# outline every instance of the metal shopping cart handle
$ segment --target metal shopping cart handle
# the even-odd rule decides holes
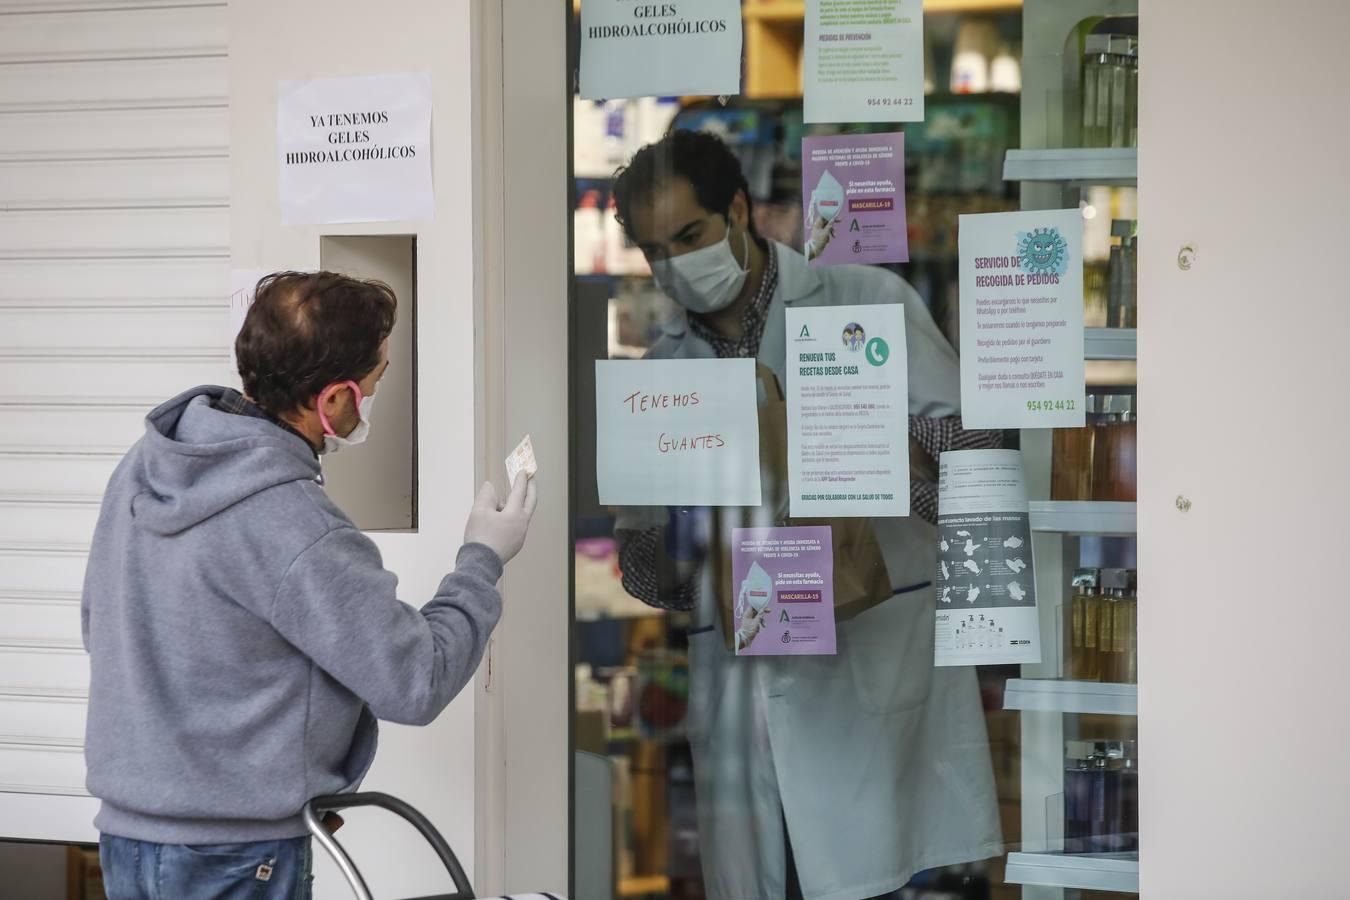
[[[347,853],[323,824],[322,819],[325,813],[354,807],[375,806],[392,812],[412,824],[435,851],[451,876],[456,889],[455,893],[430,896],[418,900],[474,900],[473,889],[456,856],[441,834],[420,812],[402,800],[380,792],[364,792],[315,797],[305,804],[302,814],[308,830],[333,858],[353,889],[358,900],[373,900],[365,881]]]

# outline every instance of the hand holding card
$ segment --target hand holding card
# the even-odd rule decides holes
[[[523,472],[529,477],[533,477],[537,472],[537,464],[530,437],[528,434],[505,461],[509,483],[514,485],[517,475]]]

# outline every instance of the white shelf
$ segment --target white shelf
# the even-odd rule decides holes
[[[1136,533],[1136,504],[1124,502],[1072,501],[1031,501],[1030,506],[1030,522],[1033,531],[1075,534],[1128,535]]]
[[[1006,883],[1133,893],[1139,892],[1139,862],[1136,854],[1073,854],[1009,852],[1006,873]]]
[[[1086,328],[1085,333],[1085,358],[1089,360],[1135,360],[1137,356],[1136,329],[1114,328]]]
[[[1137,715],[1137,685],[1044,679],[1029,679],[1017,678],[1007,680],[1004,699],[1004,709],[1132,716]]]
[[[1074,148],[1059,149],[1009,150],[1005,158],[1004,179],[1011,181],[1034,181],[1088,184],[1131,184],[1137,181],[1137,148],[1114,149]]]

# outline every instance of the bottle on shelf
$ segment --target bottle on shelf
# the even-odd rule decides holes
[[[1122,682],[1130,684],[1137,684],[1138,649],[1137,588],[1137,571],[1127,570],[1126,577],[1127,581],[1126,596],[1123,602],[1126,617],[1123,624],[1124,638],[1121,678]]]
[[[1086,36],[1081,88],[1082,108],[1080,145],[1089,148],[1106,146],[1109,134],[1110,86],[1110,35],[1094,34]]]
[[[1139,72],[1138,57],[1139,43],[1137,37],[1130,39],[1128,51],[1130,60],[1127,91],[1128,127],[1128,147],[1138,148],[1138,86]]]
[[[1110,110],[1107,146],[1114,148],[1124,148],[1129,146],[1129,89],[1131,60],[1130,51],[1131,37],[1124,35],[1113,35],[1110,40],[1109,49],[1110,61]]]
[[[1097,637],[1098,680],[1104,682],[1116,682],[1119,663],[1118,655],[1115,650],[1115,629],[1119,607],[1124,592],[1118,587],[1120,570],[1107,570],[1102,571],[1102,590],[1101,605],[1097,619],[1098,624]]]
[[[1063,428],[1054,430],[1052,440],[1051,500],[1059,501],[1086,501],[1092,499],[1093,447],[1095,435],[1094,425],[1097,413],[1098,396],[1090,392],[1085,398],[1086,426],[1081,428]]]
[[[1137,741],[1125,741],[1119,784],[1119,802],[1118,807],[1120,811],[1117,833],[1120,837],[1119,850],[1123,852],[1139,852],[1139,802]]]
[[[1109,851],[1110,843],[1109,801],[1108,794],[1109,778],[1108,741],[1094,741],[1088,780],[1087,829],[1084,845],[1084,852],[1097,853]]]
[[[1134,502],[1137,496],[1136,470],[1137,422],[1137,397],[1132,394],[1103,394],[1098,399],[1098,414],[1094,424],[1092,499],[1099,501]]]
[[[1063,849],[1065,853],[1079,853],[1088,852],[1091,829],[1092,784],[1094,751],[1093,741],[1066,741],[1063,783],[1064,809],[1064,844]]]
[[[1113,239],[1119,238],[1119,243],[1112,243],[1107,270],[1107,326],[1114,328],[1134,328],[1137,324],[1137,253],[1135,245],[1136,220],[1118,219],[1111,222],[1111,234]]]
[[[1100,676],[1097,648],[1098,619],[1102,603],[1100,592],[1100,569],[1080,569],[1075,572],[1073,580],[1074,594],[1071,607],[1070,670],[1072,680],[1097,681]]]
[[[1010,45],[1004,42],[990,64],[990,88],[993,92],[1010,93],[1020,93],[1021,88],[1020,53],[1014,53]]]
[[[1134,683],[1134,671],[1137,667],[1137,599],[1134,595],[1135,571],[1126,569],[1107,569],[1102,572],[1101,581],[1105,602],[1100,615],[1103,621],[1098,636],[1101,681],[1115,683]],[[1133,661],[1130,656],[1132,647],[1136,651]]]
[[[1065,743],[1064,778],[1064,853],[1129,853],[1138,851],[1138,765],[1135,741],[1073,740]]]
[[[604,229],[599,190],[588,190],[582,197],[578,206],[574,211],[574,275],[585,275],[604,272],[605,255],[604,250]]]

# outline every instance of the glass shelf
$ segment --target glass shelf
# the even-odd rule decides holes
[[[1136,531],[1136,504],[1130,502],[1072,501],[1032,501],[1029,506],[1032,531],[1087,535],[1133,535]]]
[[[1137,854],[1078,854],[1013,852],[1008,855],[1006,878],[1008,883],[1133,893],[1139,892],[1139,866]]]
[[[1054,149],[1008,150],[1005,158],[1004,179],[1008,181],[1033,181],[1104,185],[1130,185],[1137,182],[1137,148],[1069,148]]]
[[[1090,714],[1125,715],[1132,716],[1137,714],[1137,685],[1048,679],[1017,679],[1007,680],[1004,697],[1004,710],[1024,710]]]

